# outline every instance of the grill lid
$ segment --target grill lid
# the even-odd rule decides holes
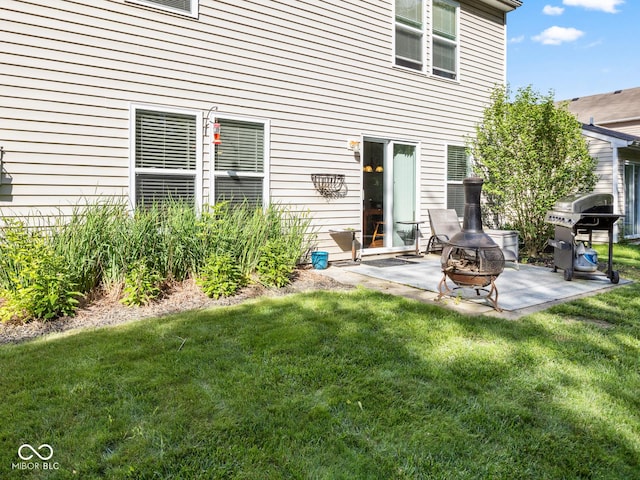
[[[554,209],[547,212],[545,216],[545,221],[552,224],[570,228],[577,228],[584,224],[590,224],[606,222],[615,222],[621,215],[613,215],[613,195],[606,193],[590,193],[588,194],[577,194],[561,198],[554,204]]]
[[[589,193],[587,194],[577,194],[564,197],[558,200],[555,204],[553,210],[557,212],[578,213],[613,213],[613,195],[608,193]]]

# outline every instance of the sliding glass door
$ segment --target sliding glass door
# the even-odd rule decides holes
[[[363,171],[363,231],[364,249],[401,249],[414,244],[414,225],[397,223],[403,221],[410,222],[418,219],[417,172],[417,145],[385,140],[373,140],[364,141],[362,157]]]
[[[624,221],[625,225],[624,232],[625,237],[640,237],[640,164],[630,162],[625,165],[625,216]]]
[[[414,244],[414,226],[410,224],[401,224],[396,222],[417,220],[416,169],[416,145],[392,143],[393,167],[392,211],[393,225],[392,246],[397,247]]]

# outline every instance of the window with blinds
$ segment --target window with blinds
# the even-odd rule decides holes
[[[197,12],[198,0],[129,0],[133,2],[156,7],[165,10],[177,13],[186,14],[192,16],[196,16]]]
[[[195,205],[195,187],[193,177],[187,177],[183,175],[163,175],[163,176],[143,174],[136,174],[136,191],[137,205],[145,208],[169,202],[183,202],[191,205]]]
[[[263,183],[263,178],[239,177],[221,177],[219,176],[215,178],[215,189],[217,202],[226,201],[235,204],[246,203],[257,206],[262,205]]]
[[[423,47],[424,41],[423,0],[396,0],[395,5],[395,27],[396,31],[395,42],[395,64],[418,70],[423,70]]]
[[[196,203],[197,155],[198,128],[196,115],[136,108],[134,113],[135,147],[133,166],[134,170],[135,205],[147,207],[155,203],[171,201],[185,202],[192,205]]]
[[[458,4],[444,0],[433,0],[432,45],[433,55],[432,64],[433,74],[450,79],[457,79],[458,22],[457,18],[458,12]]]
[[[448,145],[447,150],[447,208],[451,209],[455,209],[459,217],[462,217],[464,213],[464,190],[462,181],[470,174],[470,160],[466,152],[466,147]]]
[[[262,205],[265,188],[265,124],[260,122],[253,122],[221,118],[217,120],[220,125],[221,144],[216,146],[214,158],[214,197],[216,202],[227,201],[234,204],[241,203],[247,203],[251,205]]]

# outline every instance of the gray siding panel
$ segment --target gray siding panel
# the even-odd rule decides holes
[[[359,227],[361,203],[361,163],[346,147],[346,140],[363,135],[419,142],[421,218],[426,219],[426,209],[444,204],[444,144],[463,142],[479,120],[494,85],[505,81],[504,15],[499,11],[470,0],[461,2],[460,77],[459,83],[393,66],[393,1],[387,0],[270,1],[244,0],[201,0],[197,20],[116,0],[51,2],[43,0],[15,1],[2,3],[0,51],[0,141],[5,150],[5,185],[0,186],[0,207],[24,213],[33,208],[79,203],[99,195],[127,195],[129,168],[129,105],[144,103],[201,111],[203,115],[215,105],[220,113],[263,118],[271,121],[271,200],[311,211],[318,234],[318,246],[340,255],[340,250],[328,232],[328,228]],[[313,189],[310,173],[344,172],[348,189],[344,198],[326,199]],[[205,142],[203,188],[206,202],[209,191],[209,147]]]

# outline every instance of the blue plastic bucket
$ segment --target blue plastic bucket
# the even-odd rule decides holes
[[[312,264],[315,269],[326,269],[328,266],[328,252],[324,251],[315,251],[311,253],[311,258]]]

